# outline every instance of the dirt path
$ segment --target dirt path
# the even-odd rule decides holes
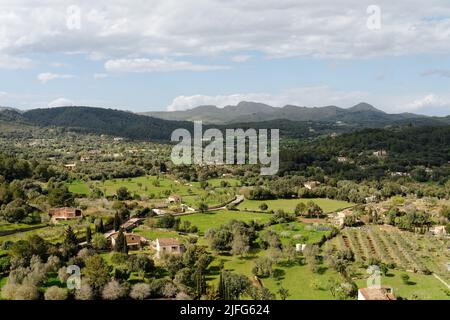
[[[438,276],[437,274],[433,273],[433,276],[441,282],[449,289],[450,289],[450,285],[446,283],[443,279]]]

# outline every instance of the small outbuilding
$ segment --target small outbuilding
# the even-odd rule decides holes
[[[360,288],[358,291],[358,300],[396,300],[396,298],[393,292],[393,289],[389,287],[381,286],[373,286],[375,287]]]
[[[69,220],[76,219],[82,217],[82,213],[81,210],[73,208],[65,207],[63,208],[56,208],[52,209],[49,211],[49,215],[53,223],[54,222],[55,223],[60,220]]]

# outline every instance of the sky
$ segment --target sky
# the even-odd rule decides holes
[[[100,0],[96,1],[72,0],[0,0],[0,105],[24,109],[79,105],[114,108],[138,112],[164,110],[183,110],[202,105],[234,105],[241,101],[256,101],[279,107],[287,104],[314,107],[333,105],[346,108],[363,101],[389,113],[410,112],[440,116],[450,114],[450,0],[369,0],[244,0]]]

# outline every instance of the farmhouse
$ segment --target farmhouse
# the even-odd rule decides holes
[[[49,211],[49,215],[51,218],[52,222],[56,222],[59,220],[67,220],[76,219],[82,216],[82,214],[81,210],[73,208],[63,207],[65,208],[58,208],[52,209]]]
[[[447,234],[445,226],[435,226],[429,229],[430,233],[434,235],[435,236],[443,236],[447,235]]]
[[[374,156],[378,157],[382,157],[387,156],[387,152],[383,149],[379,149],[381,150],[374,151],[373,154]]]
[[[179,240],[175,238],[157,238],[154,243],[154,248],[156,249],[158,258],[164,253],[177,254],[181,254],[183,249],[182,243],[181,245],[179,241]]]
[[[174,195],[169,196],[167,200],[170,203],[180,203],[182,199],[181,196],[177,195],[174,194]]]
[[[316,181],[310,181],[305,183],[304,182],[304,187],[310,190],[311,190],[319,186],[320,184],[320,182]]]
[[[156,209],[152,209],[152,210],[155,214],[159,216],[171,213],[170,211],[162,209],[154,208]]]
[[[126,240],[128,248],[132,250],[137,250],[141,248],[141,245],[147,242],[147,239],[139,235],[132,233],[124,233]],[[113,247],[115,246],[117,238],[119,234],[119,230],[108,235],[107,238],[109,238]]]
[[[76,163],[71,163],[73,164],[68,164],[64,165],[65,168],[69,170],[72,170],[76,168]]]
[[[374,196],[365,197],[365,203],[372,203],[377,201],[377,196],[373,195]]]
[[[138,226],[142,219],[138,218],[132,218],[130,219],[121,225],[121,228],[127,231],[129,231],[133,229]]]
[[[339,227],[343,227],[344,225],[344,221],[346,217],[352,215],[353,213],[351,210],[347,209],[337,212],[337,213],[334,218],[334,224],[338,226]]]
[[[379,286],[381,287],[374,287],[362,288],[358,290],[358,300],[396,300],[396,298],[394,294],[393,293],[393,289],[389,287]]]

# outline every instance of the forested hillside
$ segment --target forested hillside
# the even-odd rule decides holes
[[[448,178],[449,170],[447,164],[450,160],[450,126],[443,127],[418,127],[390,129],[368,129],[352,133],[343,134],[335,138],[325,138],[312,141],[304,141],[285,147],[281,155],[282,159],[282,171],[296,171],[303,170],[313,164],[321,167],[324,174],[332,175],[339,178],[352,179],[376,179],[384,176],[386,171],[405,173],[411,173],[418,180],[426,180],[430,178],[437,181]]]
[[[37,109],[28,111],[23,114],[24,119],[33,124],[41,126],[53,126],[64,127],[75,131],[84,132],[113,135],[142,140],[169,140],[172,132],[176,129],[182,127],[190,128],[193,125],[189,122],[177,121],[169,121],[150,117],[142,116],[129,112],[109,109],[86,107],[59,107],[61,108]]]

